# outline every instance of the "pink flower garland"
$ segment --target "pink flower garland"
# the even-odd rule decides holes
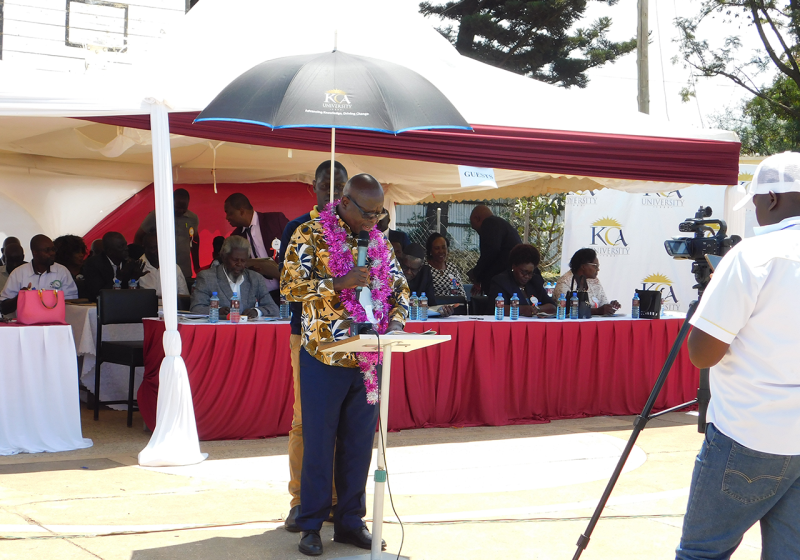
[[[392,291],[389,261],[390,256],[385,239],[377,228],[373,227],[369,234],[370,240],[367,253],[370,270],[370,290],[372,297],[373,315],[379,321],[375,328],[379,334],[387,333],[390,308],[388,301]],[[320,214],[320,219],[330,255],[328,266],[335,277],[342,277],[351,271],[355,264],[352,251],[348,241],[348,234],[339,222],[339,218],[335,211],[340,201],[336,200],[326,206]],[[369,404],[376,404],[379,399],[379,390],[376,373],[376,365],[382,362],[381,352],[360,352],[356,354],[362,374]],[[368,322],[367,316],[362,305],[356,298],[356,289],[343,289],[339,295],[339,299],[354,322]]]

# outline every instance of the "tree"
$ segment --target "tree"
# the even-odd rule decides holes
[[[737,114],[729,111],[713,119],[714,126],[736,132],[739,136],[742,144],[741,151],[747,155],[769,155],[786,151],[800,151],[800,120],[775,109],[775,105],[763,97],[755,96],[750,100],[743,102]],[[794,81],[783,75],[778,75],[771,86],[763,90],[764,95],[788,106],[800,107],[800,90]]]
[[[621,42],[611,41],[606,37],[612,21],[606,17],[599,18],[587,28],[572,29],[585,13],[588,0],[462,0],[436,4],[425,1],[420,4],[421,13],[440,17],[447,21],[459,22],[457,31],[451,22],[438,30],[453,43],[459,53],[482,62],[542,81],[567,87],[573,86],[586,87],[588,80],[584,71],[613,61],[636,48],[636,38]],[[593,0],[613,6],[618,0]]]
[[[753,127],[766,126],[772,118],[784,121],[793,121],[795,129],[800,121],[800,106],[797,102],[797,92],[800,85],[800,68],[798,64],[798,41],[800,37],[800,0],[703,0],[699,14],[694,17],[676,19],[676,24],[680,32],[680,51],[685,65],[703,77],[723,76],[748,91],[757,98],[746,104],[744,118],[750,120]],[[701,24],[711,18],[721,18],[723,22],[737,28],[753,29],[757,33],[764,48],[764,53],[748,57],[739,55],[742,45],[741,35],[733,34],[723,39],[721,47],[712,48],[707,40],[699,38]],[[760,85],[756,83],[757,76],[769,71],[772,75],[776,69],[779,76],[769,85]]]

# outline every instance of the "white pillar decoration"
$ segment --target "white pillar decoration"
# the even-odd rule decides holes
[[[177,297],[175,236],[172,171],[169,132],[168,112],[164,103],[151,99],[147,99],[150,109],[156,215],[165,332],[163,338],[165,356],[160,368],[156,426],[148,445],[139,453],[138,460],[140,466],[179,466],[199,463],[207,457],[200,450],[191,392],[186,367],[181,355],[181,341],[177,326]]]

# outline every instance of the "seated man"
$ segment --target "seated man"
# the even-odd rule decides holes
[[[158,239],[156,234],[149,233],[144,236],[143,242],[144,253],[139,260],[139,264],[142,275],[138,282],[141,289],[154,289],[158,297],[162,296],[161,283],[161,279],[159,267],[158,244]],[[177,294],[188,296],[189,292],[186,281],[180,266],[177,266],[176,274],[177,276]]]
[[[117,232],[108,232],[102,237],[104,250],[101,254],[86,259],[83,269],[85,292],[82,296],[93,302],[97,301],[100,290],[114,288],[114,279],[120,280],[120,286],[123,290],[128,288],[128,283],[132,278],[137,280],[144,274],[138,261],[129,261],[128,245],[124,236]]]
[[[255,270],[264,276],[269,290],[274,300],[279,300],[279,281],[280,271],[276,262],[280,249],[280,241],[288,220],[282,212],[255,212],[248,198],[243,193],[234,193],[225,200],[224,208],[227,220],[231,226],[236,228],[230,235],[242,237],[250,242],[250,256],[253,260],[247,264],[248,268]]]
[[[25,263],[24,258],[24,250],[20,244],[11,242],[13,243],[8,244],[4,243],[3,256],[4,264],[0,266],[0,291],[1,293],[11,273],[16,268]],[[6,238],[9,239],[17,239],[15,238]]]
[[[22,246],[20,241],[17,237],[13,237],[9,236],[11,237],[6,237],[0,249],[0,264],[5,265],[7,264],[6,259],[6,252],[8,246],[15,245]]]
[[[56,290],[63,291],[65,300],[78,299],[78,290],[70,272],[63,266],[54,262],[55,248],[52,240],[43,235],[36,235],[31,240],[30,246],[33,257],[31,263],[20,265],[11,273],[5,286],[0,294],[0,310],[4,315],[15,312],[17,308],[17,298],[20,291],[29,289]]]
[[[226,318],[230,311],[230,302],[233,292],[237,292],[240,299],[240,314],[253,318],[264,316],[277,317],[280,311],[270,295],[264,279],[260,274],[245,268],[250,252],[250,245],[247,240],[236,236],[231,236],[225,240],[220,253],[221,265],[199,272],[191,298],[191,312],[207,315],[212,292],[217,292],[220,307],[219,312],[220,318]]]
[[[430,268],[424,264],[425,254],[425,248],[419,244],[413,243],[406,246],[406,250],[400,259],[403,272],[407,280],[410,290],[418,295],[424,291],[429,299],[429,305],[435,305],[435,295],[432,276]]]

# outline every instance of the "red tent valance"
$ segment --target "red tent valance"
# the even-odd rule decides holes
[[[532,129],[479,125],[473,125],[474,131],[415,131],[394,135],[368,131],[338,129],[336,135],[336,149],[339,153],[566,175],[647,181],[698,184],[732,185],[737,183],[740,144],[736,142]],[[169,113],[171,133],[222,141],[324,152],[330,150],[330,129],[303,128],[273,130],[255,125],[230,122],[212,122],[192,123],[198,113]],[[89,118],[94,122],[141,129],[150,129],[149,115],[133,115]]]

